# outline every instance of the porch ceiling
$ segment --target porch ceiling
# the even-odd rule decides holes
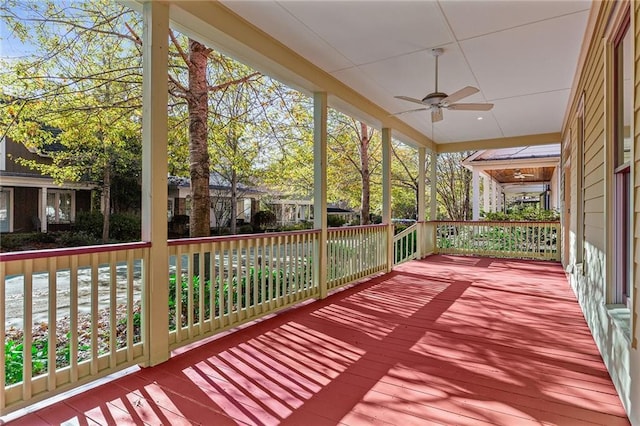
[[[494,142],[503,138],[498,146],[519,146],[518,136],[544,135],[546,143],[560,142],[559,137],[591,5],[589,0],[543,2],[537,1],[351,1],[322,2],[318,1],[241,1],[223,0],[224,6],[251,25],[235,30],[239,23],[223,24],[218,3],[172,2],[172,18],[179,27],[254,67],[306,92],[324,90],[336,96],[331,104],[377,127],[391,124],[404,141],[429,147],[432,140],[439,144],[490,139]],[[446,53],[440,58],[439,91],[451,93],[467,85],[479,87],[480,92],[464,100],[468,102],[490,102],[496,105],[490,112],[444,111],[444,121],[433,124],[425,111],[389,118],[388,114],[414,108],[418,106],[393,98],[396,94],[420,98],[434,90],[434,59],[429,52],[433,47],[442,47]],[[558,140],[549,141],[549,134],[554,135]],[[298,56],[303,60],[290,66]],[[216,26],[212,33],[206,26]]]

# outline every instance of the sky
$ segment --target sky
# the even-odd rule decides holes
[[[0,59],[7,59],[21,57],[27,55],[35,50],[35,48],[31,43],[27,42],[23,43],[13,35],[11,30],[2,18],[0,21]]]

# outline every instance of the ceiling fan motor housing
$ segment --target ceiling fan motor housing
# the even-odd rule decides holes
[[[422,103],[423,103],[427,105],[434,106],[440,104],[444,99],[448,97],[448,95],[444,93],[440,92],[434,92],[429,94],[422,99]]]

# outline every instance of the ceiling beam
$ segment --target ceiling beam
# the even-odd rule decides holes
[[[218,49],[244,63],[309,95],[316,91],[325,92],[336,97],[360,111],[362,115],[374,118],[378,123],[366,123],[375,127],[387,127],[398,133],[394,135],[404,142],[406,138],[417,145],[435,150],[435,143],[423,133],[412,127],[346,85],[266,33],[239,16],[219,2],[187,1],[170,1],[172,26],[191,37]]]
[[[542,145],[557,143],[561,143],[561,132],[550,133],[500,138],[448,143],[442,144],[437,144],[437,152],[442,153],[466,151],[473,151],[485,149],[491,149],[510,148],[514,147]]]

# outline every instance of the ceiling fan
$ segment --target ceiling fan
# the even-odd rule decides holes
[[[427,106],[426,107],[400,112],[392,115],[397,115],[414,112],[430,110],[432,122],[437,122],[443,119],[442,109],[456,110],[487,111],[493,108],[493,103],[456,103],[457,101],[477,93],[480,90],[471,86],[467,86],[449,95],[438,91],[438,57],[443,54],[444,50],[440,48],[431,49],[431,53],[435,58],[435,91],[426,95],[423,99],[418,99],[405,96],[395,96],[395,98]]]
[[[535,174],[530,174],[522,173],[520,169],[515,169],[513,175],[514,178],[523,180],[527,178],[528,177],[533,177],[534,175]]]

